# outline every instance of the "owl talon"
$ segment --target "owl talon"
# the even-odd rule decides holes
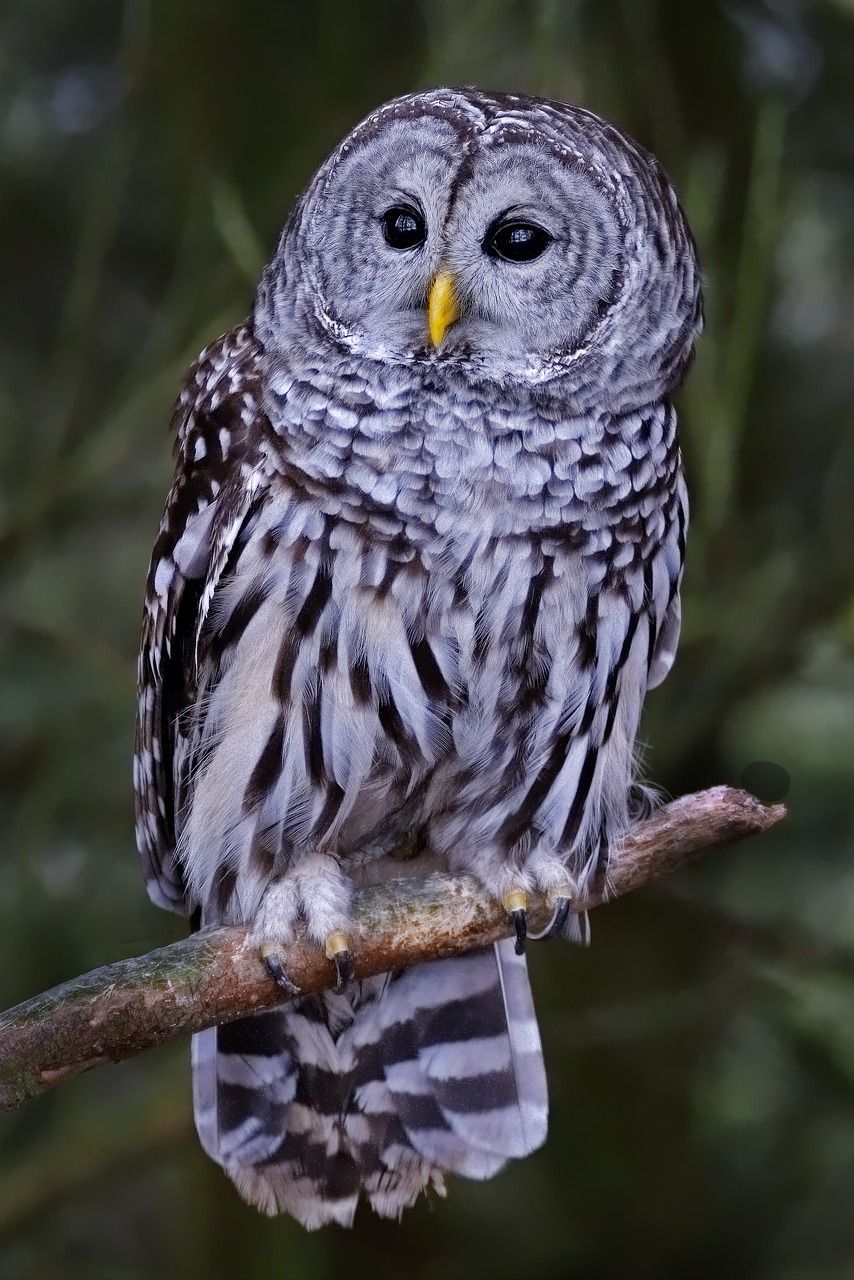
[[[334,958],[334,962],[336,970],[336,991],[340,993],[346,989],[352,979],[353,973],[353,962],[351,954],[347,949],[336,954]]]
[[[570,898],[561,898],[558,903],[551,921],[544,934],[545,938],[552,938],[561,936],[569,913],[571,902]]]
[[[527,937],[527,917],[528,897],[524,890],[513,890],[505,895],[502,900],[502,905],[514,924],[516,934],[515,953],[520,956],[525,953]]]
[[[300,995],[300,989],[291,981],[286,972],[283,961],[284,953],[283,949],[278,943],[272,942],[262,945],[261,950],[261,956],[269,972],[279,987],[287,996],[292,997]]]
[[[518,908],[509,913],[516,931],[515,952],[516,955],[522,955],[526,952],[527,930],[527,916],[524,908]]]
[[[336,931],[328,937],[325,948],[327,957],[334,961],[336,972],[336,991],[341,992],[347,987],[353,976],[353,961],[347,937],[342,931]]]

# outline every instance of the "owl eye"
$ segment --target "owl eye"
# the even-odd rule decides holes
[[[484,244],[484,249],[490,256],[499,258],[512,262],[527,262],[541,256],[553,238],[549,233],[535,224],[518,221],[495,224],[489,229]]]
[[[426,223],[420,212],[410,206],[394,206],[384,213],[381,220],[384,238],[391,248],[402,250],[407,250],[420,246],[426,238]]]

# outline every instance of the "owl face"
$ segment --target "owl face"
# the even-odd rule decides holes
[[[487,356],[551,353],[557,345],[577,344],[612,298],[620,277],[621,226],[608,197],[582,168],[566,165],[550,148],[495,132],[474,144],[451,125],[429,118],[397,121],[342,156],[330,176],[309,229],[309,245],[317,265],[321,292],[338,321],[360,339],[365,350],[447,362],[477,351]],[[444,272],[449,278],[447,315],[458,312],[450,325],[434,321],[432,340],[429,327],[430,287]]]
[[[683,346],[676,360],[684,365],[698,322],[698,283],[693,247],[673,192],[653,159],[606,123],[579,109],[535,99],[439,89],[391,102],[360,125],[322,167],[284,234],[272,267],[279,345],[291,350],[307,311],[329,340],[364,358],[467,372],[476,377],[541,382],[563,375],[580,362],[582,380],[590,377],[589,357],[616,353],[629,378],[673,360],[672,346]]]

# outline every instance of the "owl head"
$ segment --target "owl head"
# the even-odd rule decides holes
[[[607,123],[583,109],[540,99],[467,90],[439,89],[392,100],[361,123],[326,161],[298,203],[262,280],[254,318],[268,349],[316,360],[336,349],[363,359],[420,368],[428,378],[453,377],[543,388],[554,383],[582,407],[624,409],[657,398],[675,388],[685,371],[701,321],[700,283],[694,245],[674,192],[654,157]]]

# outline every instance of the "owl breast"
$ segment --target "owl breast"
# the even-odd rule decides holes
[[[417,405],[360,406],[355,396],[331,405],[316,388],[301,392],[289,382],[284,403],[296,420],[273,430],[267,445],[272,485],[243,527],[201,637],[200,691],[185,728],[188,746],[178,784],[181,846],[190,897],[213,919],[250,917],[267,884],[311,851],[333,851],[345,861],[396,823],[451,868],[500,866],[533,850],[584,867],[625,817],[634,739],[654,647],[673,589],[677,551],[667,562],[665,529],[678,523],[678,463],[670,412],[660,407],[610,433],[592,421],[530,422],[523,433],[510,416],[477,417],[477,406],[430,406],[430,420],[417,423]]]

